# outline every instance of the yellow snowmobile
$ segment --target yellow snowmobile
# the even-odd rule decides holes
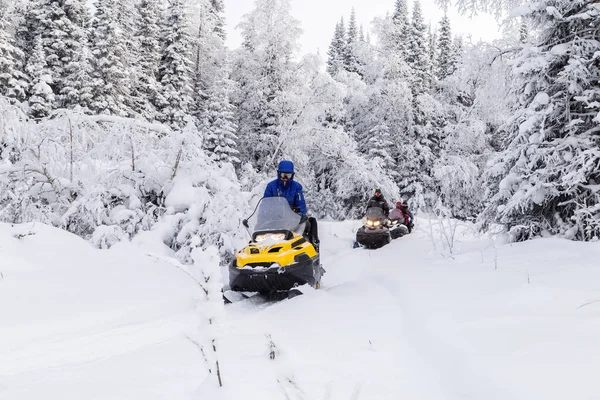
[[[248,230],[251,238],[248,244],[237,253],[229,268],[229,285],[232,292],[256,292],[263,295],[286,295],[296,287],[307,284],[315,288],[319,288],[321,278],[325,270],[321,267],[319,254],[313,245],[303,236],[307,219],[292,211],[285,197],[267,197],[260,200],[257,208],[258,212],[255,220],[250,225],[247,219],[243,221],[244,225]],[[226,300],[230,300],[229,296],[225,296]]]

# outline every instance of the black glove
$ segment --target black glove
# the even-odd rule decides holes
[[[298,207],[292,207],[292,211],[294,211],[296,213],[300,212],[300,208]]]

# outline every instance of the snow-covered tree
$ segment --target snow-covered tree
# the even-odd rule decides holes
[[[234,80],[240,85],[241,90],[237,92],[234,101],[239,111],[239,130],[238,135],[242,161],[249,161],[260,171],[272,168],[280,154],[278,150],[282,127],[281,119],[294,114],[294,108],[290,103],[290,96],[300,85],[292,58],[298,47],[298,39],[301,33],[299,22],[291,16],[291,0],[257,0],[252,12],[244,16],[240,26],[242,30],[243,48],[236,54],[233,73]]]
[[[163,23],[161,35],[163,39],[163,49],[159,66],[159,78],[162,88],[157,106],[159,113],[159,120],[181,130],[185,125],[185,116],[189,114],[193,99],[191,95],[192,91],[191,80],[192,73],[191,50],[191,38],[188,31],[188,23],[186,15],[185,4],[183,0],[172,0],[168,6],[165,19]]]
[[[7,0],[0,0],[0,95],[17,99],[21,101],[25,99],[27,85],[27,81],[25,76],[20,69],[20,64],[23,54],[18,48],[14,46],[12,38],[8,31],[9,25],[9,10]]]
[[[157,78],[161,52],[160,40],[162,16],[161,0],[141,0],[138,9],[139,17],[137,25],[136,37],[136,41],[139,45],[138,72],[132,89],[132,95],[134,102],[132,106],[134,112],[138,113],[147,119],[153,121],[156,117],[156,107],[158,94],[160,91],[160,86]]]
[[[327,71],[331,76],[335,76],[341,70],[345,69],[345,60],[344,56],[346,53],[346,35],[343,17],[336,25],[334,33],[328,52]]]
[[[454,51],[452,39],[452,35],[449,17],[445,14],[440,23],[439,38],[437,44],[438,53],[436,63],[436,74],[439,79],[443,80],[454,72],[454,67],[453,63],[454,59],[453,54]]]
[[[46,64],[45,50],[42,44],[42,40],[40,36],[36,39],[33,52],[30,56],[27,66],[27,73],[31,80],[32,86],[30,90],[29,103],[30,106],[29,113],[31,117],[37,120],[47,117],[53,109],[53,105],[55,97],[51,87],[52,81],[52,76]]]
[[[237,144],[237,126],[235,120],[235,108],[230,101],[230,95],[233,88],[233,83],[225,76],[227,71],[223,71],[220,79],[216,79],[208,91],[205,110],[201,114],[201,125],[204,132],[203,148],[207,151],[211,159],[219,163],[230,163],[234,165],[239,163]]]
[[[98,0],[96,4],[96,13],[92,21],[91,42],[91,49],[93,56],[93,97],[91,108],[95,113],[110,114],[122,116],[129,114],[126,104],[130,93],[128,65],[127,44],[119,19],[120,15],[117,0]]]
[[[408,40],[410,31],[409,12],[406,0],[396,0],[392,20],[393,23],[390,41],[393,43],[394,49],[406,60],[408,48]]]
[[[412,12],[412,18],[408,38],[408,53],[406,58],[409,65],[414,72],[412,85],[413,95],[416,96],[425,92],[429,87],[431,80],[428,58],[427,42],[426,37],[427,27],[424,22],[420,1],[415,0]]]
[[[598,59],[600,44],[597,33],[600,28],[600,4],[596,2],[563,0],[540,0],[522,9],[532,26],[541,30],[540,40],[534,45],[525,45],[515,61],[513,70],[515,94],[519,96],[519,102],[505,128],[508,134],[507,148],[490,163],[486,178],[488,204],[481,218],[483,225],[498,223],[505,227],[513,240],[524,240],[542,234],[560,234],[573,239],[588,240],[600,237],[600,148],[598,139],[600,130],[600,66]]]
[[[344,58],[345,69],[349,72],[353,72],[358,73],[360,69],[356,55],[358,43],[358,28],[356,20],[356,13],[354,8],[352,8],[351,14],[348,26],[348,32],[346,38],[346,42]]]

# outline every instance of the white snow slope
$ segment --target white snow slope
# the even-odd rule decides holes
[[[76,236],[42,225],[0,225],[0,399],[31,399],[141,399],[293,399],[304,400],[411,399],[552,400],[600,398],[600,243],[578,243],[555,239],[542,239],[519,244],[497,246],[464,232],[457,238],[452,257],[442,256],[442,243],[431,238],[427,220],[421,220],[416,232],[376,251],[350,248],[358,222],[321,223],[323,262],[327,271],[321,290],[306,290],[305,295],[275,303],[252,298],[226,307],[218,329],[218,353],[224,388],[218,388],[196,346],[186,337],[195,338],[198,323],[196,308],[201,288],[174,263],[149,255],[148,251],[125,244],[108,251],[98,251]]]

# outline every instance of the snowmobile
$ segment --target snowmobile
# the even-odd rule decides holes
[[[396,239],[403,236],[409,233],[408,223],[409,225],[408,217],[401,213],[394,213],[400,210],[393,210],[390,214],[387,224],[390,233],[391,239]]]
[[[307,219],[306,216],[301,216],[292,211],[287,200],[283,197],[267,197],[260,200],[257,206],[258,213],[255,221],[251,223],[246,219],[243,223],[251,237],[249,243],[238,252],[229,267],[229,282],[230,290],[234,292],[254,292],[277,299],[300,294],[295,288],[307,284],[315,288],[319,288],[321,278],[325,270],[321,267],[319,254],[312,243],[303,236]],[[226,292],[224,296],[227,303],[229,297],[236,299],[240,296],[228,296]]]
[[[356,233],[356,238],[355,247],[361,246],[370,249],[376,249],[382,247],[391,241],[390,231],[387,223],[387,219],[384,214],[382,209],[378,207],[371,207],[367,209],[363,225]]]

